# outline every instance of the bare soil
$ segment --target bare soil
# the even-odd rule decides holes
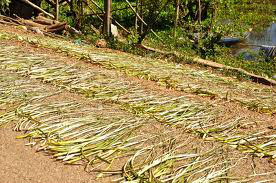
[[[49,182],[72,183],[89,183],[101,182],[103,183],[111,181],[106,180],[95,180],[95,174],[94,176],[84,171],[84,166],[66,165],[63,163],[50,158],[49,156],[46,156],[42,153],[37,153],[35,149],[24,145],[27,142],[22,140],[17,140],[16,137],[20,133],[15,132],[10,128],[0,128],[0,154],[1,152],[0,161],[0,182],[3,183],[44,183]]]

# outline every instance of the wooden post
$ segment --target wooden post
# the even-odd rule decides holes
[[[177,27],[178,23],[179,15],[179,6],[180,0],[176,0],[175,3],[176,1],[176,12],[175,21],[174,34],[174,38],[176,38]]]
[[[81,0],[80,3],[80,27],[84,26],[83,25],[84,17],[84,11],[83,0]]]
[[[111,14],[112,8],[111,10],[112,6],[112,0],[105,0],[104,3],[104,10],[105,14],[104,19],[104,32],[107,37],[110,37],[111,29],[111,20],[112,22],[111,17],[112,15]]]
[[[114,19],[113,19],[111,15],[111,20],[114,21],[115,24],[121,28],[127,33],[130,34],[130,32],[118,22]],[[103,22],[105,21],[100,17],[98,13],[95,12],[97,11],[94,11],[92,7],[91,7],[87,4],[86,4],[88,7],[99,19],[100,20]],[[91,0],[92,3],[104,14],[105,14],[104,11],[95,1]]]
[[[144,18],[143,13],[144,0],[140,0],[140,13],[142,20]],[[141,20],[140,30],[139,31],[141,36],[143,34],[143,30],[144,26],[143,22]]]
[[[135,22],[135,28],[137,32],[138,28],[138,19],[137,15],[139,12],[138,13],[139,9],[139,0],[136,0],[136,9]]]
[[[199,24],[201,24],[201,18],[202,14],[201,16],[202,13],[201,0],[198,0],[198,4],[199,8],[198,11],[199,11],[198,15],[199,13],[198,18]]]
[[[59,16],[59,0],[56,0],[56,19],[58,22]]]

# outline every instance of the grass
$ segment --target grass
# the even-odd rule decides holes
[[[226,53],[222,54],[218,55],[215,59],[216,62],[230,66],[237,68],[241,68],[252,73],[262,76],[272,78],[276,73],[276,66],[274,62],[274,60],[266,61],[265,62],[265,58],[260,58],[256,61],[252,61],[241,59],[243,58],[238,58],[234,56],[230,55],[232,54],[226,52],[229,52],[229,49],[225,49],[226,51],[225,50]]]
[[[221,32],[223,36],[238,37],[243,37],[242,34],[249,31],[252,28],[254,32],[260,32],[271,25],[275,20],[275,5],[270,1],[256,0],[249,3],[240,1],[233,3],[229,1],[229,4],[224,7],[217,7],[214,20],[212,21],[213,25],[209,27],[210,29],[215,28],[215,31]],[[215,49],[211,55],[206,56],[216,62],[230,66],[243,69],[249,72],[259,75],[271,78],[276,74],[276,66],[273,59],[269,62],[265,61],[265,58],[260,58],[259,61],[250,61],[239,58],[233,55],[233,48],[227,48],[220,45],[215,45]],[[182,29],[180,24],[177,33],[177,40],[173,36],[174,29],[169,29],[158,31],[157,34],[161,37],[163,41],[161,41],[152,34],[148,35],[144,42],[151,47],[163,50],[180,52],[183,55],[194,57],[199,55],[197,46],[192,43],[187,36],[191,32],[186,32],[187,29],[183,28]],[[182,25],[186,25],[188,23],[182,23]],[[191,27],[189,31],[194,31]],[[221,23],[226,22],[228,23]]]

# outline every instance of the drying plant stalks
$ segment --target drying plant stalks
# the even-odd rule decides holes
[[[4,125],[10,122],[15,120],[16,118],[15,110],[20,106],[31,101],[38,101],[42,99],[56,94],[60,92],[59,91],[55,92],[54,93],[47,88],[44,87],[33,81],[27,81],[23,79],[19,79],[17,74],[12,73],[2,70],[0,74],[0,110],[2,110],[5,112],[1,113],[0,114],[0,126]]]
[[[0,60],[2,67],[9,71],[13,71],[23,76],[27,76],[33,79],[39,79],[47,83],[51,83],[58,87],[62,87],[70,91],[77,92],[95,100],[109,101],[118,104],[122,108],[138,115],[147,115],[171,125],[180,125],[187,126],[191,123],[203,123],[215,118],[215,113],[210,110],[211,106],[194,102],[186,99],[185,97],[175,97],[167,95],[162,95],[152,92],[146,90],[142,87],[133,82],[121,80],[105,74],[103,71],[98,71],[78,70],[73,66],[67,67],[59,61],[51,60],[43,55],[22,55],[15,50],[13,50],[13,55],[5,57],[5,60]],[[16,49],[12,47],[3,48],[7,50]]]
[[[231,136],[235,134],[235,128],[239,125],[243,123],[243,119],[236,118],[228,120],[223,123],[217,119],[221,117],[215,106],[197,103],[193,101],[188,100],[184,97],[174,97],[167,95],[162,95],[147,91],[143,87],[138,85],[134,82],[127,81],[119,79],[113,76],[108,75],[101,70],[93,71],[78,69],[73,66],[67,66],[60,61],[51,59],[45,55],[36,54],[36,55],[25,54],[21,52],[15,47],[6,47],[0,49],[14,53],[1,59],[0,60],[1,66],[8,71],[13,71],[23,76],[27,76],[34,79],[39,79],[47,83],[51,83],[56,86],[61,87],[69,91],[79,93],[95,100],[106,101],[117,104],[120,108],[142,117],[152,118],[165,125],[180,127],[187,131],[194,132],[204,138],[207,136],[217,134],[221,136],[230,132]],[[251,148],[249,145],[247,148]]]
[[[143,138],[138,136],[133,136],[132,133],[138,128],[143,125],[144,121],[137,119],[128,119],[125,115],[123,120],[113,119],[111,117],[101,118],[100,116],[94,115],[95,111],[87,109],[79,104],[73,103],[60,103],[62,104],[46,105],[29,105],[17,110],[17,114],[21,119],[16,126],[16,130],[21,130],[28,131],[28,133],[17,138],[29,138],[33,140],[38,139],[42,145],[39,149],[49,151],[55,158],[72,163],[76,162],[83,159],[94,157],[93,163],[97,163],[104,159],[107,162],[111,162],[114,154],[130,149],[134,146],[144,142]],[[61,113],[57,117],[55,113]],[[83,113],[80,117],[76,117],[82,113]]]
[[[123,72],[129,76],[133,76],[148,80],[154,81],[161,85],[166,87],[203,96],[218,97],[227,100],[238,102],[252,110],[260,112],[272,114],[276,112],[276,98],[275,89],[247,82],[242,82],[237,79],[235,79],[228,77],[219,76],[208,71],[202,71],[188,67],[183,67],[183,65],[174,63],[169,63],[165,61],[144,58],[133,56],[126,54],[119,54],[96,49],[91,46],[84,44],[80,46],[68,41],[48,38],[30,39],[28,37],[20,36],[14,36],[13,38],[29,42],[32,44],[37,44],[48,48],[56,49],[57,51],[66,53],[75,58],[96,64],[98,64],[108,69],[115,69]],[[1,33],[0,38],[4,39],[7,37],[11,38],[11,35],[5,33]]]
[[[124,169],[125,180],[124,183],[149,181],[147,182],[171,182],[173,183],[186,181],[187,182],[211,182],[229,179],[223,176],[231,167],[223,167],[223,161],[220,161],[218,157],[215,157],[216,151],[201,154],[189,152],[180,154],[175,154],[177,147],[176,149],[172,149],[168,152],[154,158],[148,158],[146,162],[145,161],[139,162],[139,156],[142,156],[148,153],[148,151],[152,151],[152,148],[144,149],[139,151],[125,164]]]
[[[174,183],[187,182],[197,183],[202,182],[227,182],[244,181],[257,176],[232,177],[227,174],[238,163],[240,159],[228,158],[223,158],[222,149],[224,145],[233,147],[245,153],[265,157],[275,158],[275,135],[266,135],[266,133],[256,133],[244,135],[238,135],[237,128],[247,121],[241,117],[220,121],[221,116],[217,106],[192,101],[183,96],[177,97],[146,90],[141,86],[134,82],[119,79],[114,75],[105,73],[103,69],[91,71],[67,65],[61,60],[42,54],[35,54],[25,53],[16,47],[10,46],[4,46],[0,44],[0,67],[3,71],[0,76],[0,108],[6,109],[0,115],[0,126],[11,122],[15,122],[14,130],[26,132],[20,138],[26,138],[30,141],[28,145],[39,145],[38,150],[43,150],[57,159],[72,164],[84,161],[87,165],[86,169],[100,173],[99,177],[110,175],[120,175],[119,181],[130,183],[135,182],[170,182]],[[59,94],[59,90],[49,91],[44,87],[32,82],[25,82],[33,79],[40,80],[66,90],[84,95],[96,104],[101,104],[103,109],[88,107],[80,102],[66,100],[45,103],[42,99]],[[128,74],[162,83],[169,83],[173,88],[178,85],[178,81],[172,81],[171,77],[164,76],[163,80],[158,79],[159,75],[151,75],[153,71],[146,71],[137,66],[137,71],[129,69]],[[94,60],[108,68],[113,67],[118,68],[109,56],[94,54]],[[163,124],[167,130],[162,133],[143,132],[154,124]],[[195,134],[201,137],[200,142],[196,147],[188,148],[196,136],[192,135],[183,142],[183,133]],[[212,150],[205,150],[201,145],[207,140],[211,141],[207,143],[221,142],[222,146],[217,147]],[[210,95],[209,91],[197,88],[198,94]],[[122,68],[131,67],[130,63],[120,62]],[[118,160],[122,168],[114,172],[114,166],[118,165]],[[181,129],[178,135],[173,134],[176,127]],[[215,78],[208,81],[222,81],[214,75],[211,76]],[[212,77],[206,73],[198,73],[204,77]],[[181,65],[173,70],[182,69]],[[81,46],[77,52],[82,53]],[[172,71],[175,65],[170,65]],[[9,108],[9,104],[16,104]],[[164,64],[164,69],[169,65]],[[114,59],[119,58],[114,55]]]
[[[274,135],[267,135],[265,134],[269,132],[261,132],[257,133],[249,134],[245,135],[227,136],[210,136],[205,140],[214,140],[222,142],[242,151],[240,152],[252,154],[255,156],[262,157],[268,157],[274,159],[276,158],[276,149],[275,151],[276,143],[276,136]]]
[[[181,143],[177,142],[181,134],[172,138],[168,135],[172,132],[169,130],[164,134],[157,134],[139,133],[135,132],[152,121],[148,120],[143,120],[138,118],[134,118],[122,113],[115,113],[112,116],[101,113],[95,109],[88,108],[77,102],[66,101],[51,103],[41,103],[38,101],[33,101],[29,103],[22,105],[16,109],[16,121],[15,130],[26,132],[17,138],[28,138],[30,142],[27,145],[34,145],[39,144],[38,150],[43,150],[57,159],[71,164],[83,160],[90,166],[94,167],[89,171],[93,171],[97,168],[101,174],[119,174],[123,177],[119,179],[148,180],[148,181],[159,180],[166,182],[176,181],[184,179],[193,180],[200,180],[207,176],[207,180],[214,180],[227,179],[227,177],[220,177],[229,169],[222,166],[224,162],[218,162],[218,158],[214,154],[216,151],[201,154],[193,153],[192,151],[185,153],[180,153],[180,149],[184,147],[189,143],[190,138]],[[123,157],[127,157],[120,172],[115,173],[110,170],[116,160]],[[160,135],[166,137],[166,140],[161,140]],[[109,111],[108,106],[104,106],[104,110]],[[143,158],[144,162],[136,161]]]

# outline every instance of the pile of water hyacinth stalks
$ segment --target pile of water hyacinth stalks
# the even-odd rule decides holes
[[[59,89],[47,87],[35,81],[21,82],[18,74],[11,73],[10,71],[4,71],[1,76],[0,83],[2,89],[0,93],[1,109],[7,109],[5,113],[1,114],[0,122],[1,126],[10,122],[15,122],[14,130],[26,132],[17,138],[29,138],[29,145],[38,145],[38,150],[44,151],[58,159],[70,163],[76,163],[82,161],[86,164],[87,171],[98,172],[98,178],[112,175],[118,178],[114,179],[126,182],[181,182],[185,181],[192,182],[206,182],[229,181],[233,182],[241,180],[251,182],[256,177],[264,181],[272,181],[265,177],[271,175],[274,172],[266,172],[262,174],[250,174],[239,177],[233,176],[237,166],[242,164],[243,159],[248,157],[232,154],[239,153],[231,151],[232,157],[224,153],[227,149],[225,146],[202,140],[197,140],[196,137],[190,134],[185,134],[185,130],[177,130],[168,126],[162,126],[158,121],[148,118],[142,118],[127,112],[121,110],[112,104],[84,100],[80,98],[73,100],[66,93],[64,94]],[[17,99],[21,99],[13,109],[8,110],[10,105]],[[195,124],[202,119],[194,119]],[[15,83],[11,86],[7,83]]]
[[[210,73],[210,71],[195,69],[178,64],[154,59],[144,58],[122,53],[118,54],[104,50],[98,50],[89,45],[84,44],[80,46],[68,41],[41,37],[32,39],[22,36],[12,36],[9,34],[1,33],[0,38],[5,39],[10,39],[11,37],[34,44],[49,48],[55,49],[60,52],[64,52],[71,56],[85,61],[103,66],[105,68],[118,70],[123,72],[127,75],[149,80],[154,81],[163,86],[185,92],[192,93],[202,96],[218,97],[226,100],[238,102],[251,110],[265,113],[274,114],[276,111],[276,95],[275,88],[266,86],[258,85],[248,82],[242,82],[237,79],[232,78]]]
[[[6,47],[0,49],[13,54],[0,58],[0,64],[6,70],[13,71],[23,76],[27,76],[33,79],[40,79],[44,82],[51,83],[56,86],[64,88],[72,92],[82,94],[94,100],[107,101],[117,104],[120,108],[140,116],[154,119],[163,124],[185,128],[186,130],[195,132],[206,137],[211,137],[215,140],[232,144],[231,136],[235,139],[236,148],[243,150],[241,151],[250,152],[244,146],[249,148],[252,152],[261,156],[270,156],[275,157],[275,151],[273,150],[275,137],[272,135],[265,138],[256,138],[252,141],[244,140],[252,136],[256,136],[254,131],[244,136],[238,136],[235,132],[236,127],[248,123],[239,117],[228,119],[223,122],[216,120],[224,116],[218,112],[219,108],[210,104],[197,103],[189,100],[184,96],[178,97],[162,94],[158,94],[152,91],[145,90],[142,86],[137,85],[137,83],[121,79],[111,74],[106,73],[100,69],[91,71],[86,69],[82,69],[72,66],[67,66],[59,60],[52,59],[45,55],[32,55],[22,52],[16,47]],[[265,130],[264,134],[268,133]]]

